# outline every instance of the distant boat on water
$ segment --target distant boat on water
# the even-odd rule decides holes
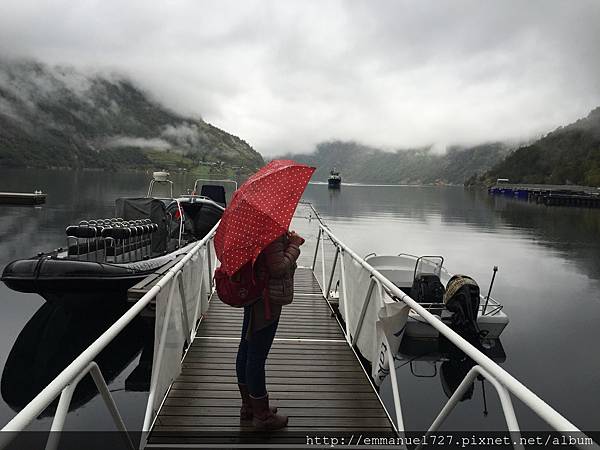
[[[341,182],[341,177],[338,171],[335,168],[330,171],[330,175],[328,179],[328,187],[331,188],[340,188]]]

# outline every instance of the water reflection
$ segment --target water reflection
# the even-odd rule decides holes
[[[16,412],[20,411],[68,365],[125,312],[126,307],[99,308],[92,314],[88,311],[75,310],[53,303],[44,303],[27,323],[19,334],[6,360],[0,384],[2,397],[6,403]],[[99,366],[106,382],[109,383],[124,370],[143,349],[151,349],[143,352],[151,358],[153,341],[153,327],[139,318],[134,321],[109,344],[98,356],[95,361]],[[77,386],[69,410],[76,410],[87,403],[99,393],[89,374]],[[149,359],[142,357],[141,368],[146,367],[146,371],[138,372],[130,382],[133,390],[147,390],[150,376],[149,367],[143,363]],[[41,416],[53,415],[57,404],[57,400]]]
[[[534,238],[538,244],[558,252],[563,257],[570,259],[577,264],[577,267],[595,279],[600,280],[600,210],[596,209],[565,207],[551,207],[520,200],[489,196],[485,196],[482,202],[495,212],[508,225],[528,233]]]
[[[386,226],[394,222],[427,225],[436,224],[461,227],[460,232],[471,230],[475,231],[505,233],[514,230],[538,244],[553,250],[576,263],[580,269],[595,279],[600,280],[600,209],[552,207],[489,195],[485,192],[450,187],[386,186],[343,186],[344,191],[329,190],[320,185],[309,185],[305,196],[328,218],[350,225],[357,221],[370,221],[374,225]]]
[[[399,350],[395,358],[398,369],[407,365],[412,376],[419,378],[439,378],[443,391],[447,398],[451,397],[470,370],[476,364],[467,355],[446,339],[442,337],[438,340],[431,340],[415,339],[405,335],[401,342]],[[506,361],[506,355],[500,339],[482,341],[483,352],[496,363],[501,364]],[[460,401],[470,400],[473,396],[474,383],[473,382]]]

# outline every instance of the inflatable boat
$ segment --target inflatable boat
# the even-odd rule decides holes
[[[224,185],[212,184],[195,185],[191,193],[177,198],[173,197],[172,184],[166,172],[155,172],[146,197],[116,199],[115,217],[90,219],[66,227],[66,246],[30,258],[13,261],[5,267],[1,279],[8,287],[16,291],[40,294],[47,302],[59,302],[87,307],[98,302],[125,302],[128,289],[156,270],[184,253],[207,234],[219,221],[226,206]],[[171,198],[154,198],[152,194],[155,183],[166,183],[170,188]],[[229,180],[215,180],[210,183],[232,182]]]

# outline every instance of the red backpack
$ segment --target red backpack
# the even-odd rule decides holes
[[[254,269],[252,263],[248,262],[234,274],[230,276],[219,266],[215,271],[214,278],[217,292],[221,301],[228,305],[235,307],[244,307],[250,305],[263,296],[265,300],[265,316],[270,319],[270,305],[268,300],[267,285],[267,280],[257,279],[254,274]]]

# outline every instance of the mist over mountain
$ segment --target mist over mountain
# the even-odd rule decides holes
[[[386,151],[354,142],[332,141],[318,144],[314,152],[309,154],[297,154],[285,156],[317,167],[313,180],[326,181],[331,168],[336,167],[341,173],[344,181],[357,182],[416,184],[440,183],[461,184],[472,175],[483,173],[503,159],[511,151],[507,145],[500,143],[490,143],[467,148],[451,147],[443,154],[436,153],[429,148],[408,150]]]
[[[154,100],[129,80],[115,75],[88,74],[69,67],[47,66],[36,62],[0,59],[0,167],[46,167],[101,168],[107,169],[155,167],[156,154],[173,154],[189,165],[221,161],[225,164],[255,169],[263,164],[263,158],[247,142],[197,118],[186,117],[169,110]]]
[[[512,182],[560,184],[572,184],[594,186],[600,186],[600,106],[591,111],[588,116],[566,126],[558,128],[530,145],[520,147],[505,159],[497,164],[486,173],[469,181],[470,184],[490,184],[498,178],[507,178]]]

